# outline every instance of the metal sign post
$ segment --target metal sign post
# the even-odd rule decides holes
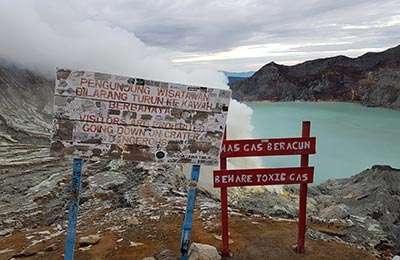
[[[197,186],[199,177],[200,169],[200,165],[193,165],[190,180],[188,186],[188,198],[186,208],[185,216],[182,228],[181,247],[181,253],[180,260],[187,260],[188,256],[190,237],[192,226],[192,222],[195,203],[196,191]]]
[[[73,174],[71,184],[71,197],[69,205],[68,220],[68,225],[66,243],[66,248],[65,253],[64,260],[74,260],[74,249],[76,230],[78,212],[79,202],[79,196],[81,180],[82,168],[82,159],[74,159],[73,164]]]

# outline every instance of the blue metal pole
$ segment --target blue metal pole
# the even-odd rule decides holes
[[[188,186],[188,198],[186,207],[186,211],[184,221],[182,228],[181,247],[181,253],[180,260],[188,260],[188,256],[190,237],[192,226],[193,213],[195,204],[196,190],[199,177],[200,169],[200,165],[193,165],[190,180]]]
[[[69,204],[68,221],[68,225],[66,241],[66,246],[64,260],[73,260],[74,256],[74,249],[76,230],[78,212],[79,202],[79,194],[81,181],[82,165],[82,159],[74,159],[73,164],[73,174],[71,184],[71,198]]]

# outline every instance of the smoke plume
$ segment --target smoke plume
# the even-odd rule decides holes
[[[198,70],[184,71],[174,66],[170,60],[166,49],[147,46],[133,33],[122,28],[113,26],[104,21],[90,19],[70,1],[46,0],[33,1],[25,0],[2,0],[0,4],[0,58],[29,69],[41,72],[52,77],[57,67],[97,71],[114,74],[164,81],[206,86],[217,88],[228,88],[226,77],[221,73],[207,68]],[[251,137],[252,126],[250,121],[252,112],[250,108],[234,100],[231,102],[228,123],[228,137],[232,139],[237,138],[247,138]],[[252,159],[241,159],[230,162],[229,167],[241,168],[248,167],[259,167],[261,161]],[[210,184],[211,173],[204,169],[202,173],[206,180]]]

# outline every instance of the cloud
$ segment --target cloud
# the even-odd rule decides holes
[[[188,84],[198,84],[212,87],[227,88],[225,78],[221,73],[206,68],[189,72],[180,71],[170,62],[163,48],[149,47],[137,38],[135,34],[117,26],[111,26],[106,22],[89,19],[83,14],[76,11],[76,6],[62,1],[6,1],[0,2],[0,30],[1,40],[0,57],[17,63],[29,68],[53,74],[56,66],[61,67],[83,68],[90,70],[148,78],[157,80],[181,82]]]
[[[308,42],[340,37],[347,34],[340,25],[357,25],[363,23],[375,23],[382,19],[398,15],[400,4],[397,0],[374,1],[370,0],[333,0],[321,1],[309,0],[293,1],[289,0],[271,1],[256,0],[224,1],[213,0],[205,1],[196,0],[180,1],[142,1],[122,0],[109,2],[104,1],[91,0],[87,1],[79,1],[81,9],[91,11],[89,15],[94,19],[105,20],[134,32],[148,45],[160,46],[190,52],[200,52],[221,51],[244,45],[249,45],[270,43],[289,44]],[[331,27],[330,24],[339,24],[339,27]]]
[[[32,37],[43,34],[61,38],[66,44],[75,45],[73,41],[80,41],[79,46],[86,47],[86,52],[90,53],[93,43],[105,49],[106,54],[112,38],[105,39],[104,35],[110,35],[116,39],[124,37],[124,42],[110,45],[123,51],[129,51],[129,45],[143,45],[143,63],[151,63],[147,50],[156,55],[159,63],[161,56],[167,64],[171,59],[179,61],[191,56],[200,58],[186,62],[181,68],[210,67],[216,70],[241,70],[258,69],[254,66],[272,61],[281,62],[303,61],[307,57],[313,58],[326,57],[335,51],[334,55],[349,53],[351,49],[361,49],[355,56],[362,55],[362,49],[377,48],[381,50],[398,45],[400,39],[397,32],[400,28],[399,18],[400,2],[396,0],[373,1],[369,0],[329,0],[325,1],[307,0],[296,1],[286,0],[232,0],[228,1],[210,0],[206,1],[194,0],[181,1],[97,0],[74,0],[66,1],[56,0],[16,1],[2,0],[1,20],[3,23],[1,32],[8,36],[15,36],[7,41],[14,47],[24,47],[20,42],[28,39],[23,35],[18,36],[18,32],[26,30],[25,26],[31,27],[31,33],[26,36]],[[36,43],[55,49],[48,39],[35,39]],[[223,53],[225,61],[211,62],[206,57],[216,56],[221,57]],[[298,48],[315,53],[312,56],[298,53]],[[294,46],[283,52],[273,46]],[[15,60],[26,53],[9,53]],[[266,46],[246,52],[243,47]],[[12,26],[16,23],[11,17],[18,18],[19,26]],[[44,26],[36,30],[32,27],[39,24]],[[36,54],[45,50],[31,50]],[[346,44],[337,44],[337,42],[349,42]],[[125,64],[125,60],[121,58],[121,64]],[[33,56],[36,60],[41,57]],[[127,60],[131,55],[126,55]]]
[[[88,17],[86,13],[75,4],[67,1],[46,1],[42,0],[34,1],[23,0],[19,1],[4,0],[0,2],[0,59],[4,59],[28,68],[43,72],[50,75],[54,74],[56,66],[61,67],[98,71],[120,75],[125,75],[163,81],[184,83],[219,88],[229,88],[226,84],[227,79],[222,73],[207,67],[184,71],[177,68],[170,60],[166,49],[157,47],[149,47],[132,32],[122,27]],[[239,138],[250,137],[252,129],[250,118],[252,111],[245,105],[232,100],[228,130],[233,138]],[[252,163],[258,165],[259,161],[248,159],[242,162]]]

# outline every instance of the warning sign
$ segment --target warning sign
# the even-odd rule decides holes
[[[51,145],[51,153],[56,156],[72,155],[76,158],[117,159],[140,161],[150,161],[166,163],[187,163],[213,165],[218,164],[231,94],[230,90],[226,90],[155,81],[86,71],[75,71],[67,69],[58,69],[57,73],[55,90],[53,135]]]

